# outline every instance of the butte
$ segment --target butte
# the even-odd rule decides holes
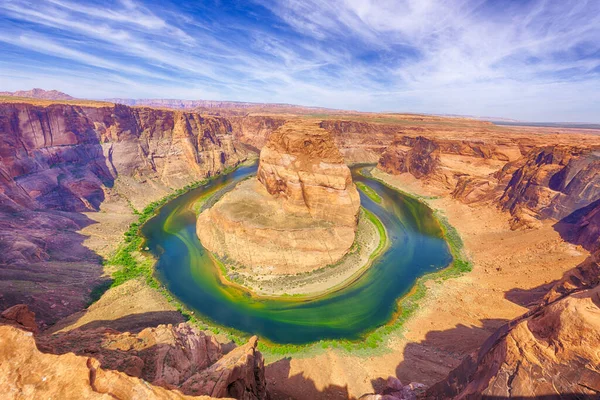
[[[221,259],[248,267],[257,274],[281,275],[303,273],[336,263],[347,253],[352,246],[356,235],[360,200],[349,169],[346,165],[330,134],[313,123],[304,121],[290,121],[274,131],[261,151],[257,176],[241,182],[211,207],[200,214],[197,223],[197,234],[203,246]]]

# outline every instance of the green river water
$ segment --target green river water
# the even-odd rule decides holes
[[[396,311],[398,299],[410,291],[418,277],[445,267],[452,261],[449,249],[431,209],[422,203],[358,173],[359,167],[352,168],[353,179],[371,187],[382,199],[381,203],[376,203],[360,192],[362,206],[375,214],[382,222],[387,230],[390,246],[357,281],[334,292],[312,299],[304,299],[300,297],[260,298],[241,288],[221,283],[216,266],[195,235],[197,211],[193,208],[199,199],[230,189],[239,181],[256,173],[256,166],[240,168],[230,174],[216,178],[207,184],[175,198],[160,209],[157,215],[144,224],[142,231],[147,245],[157,259],[156,276],[180,302],[213,323],[262,337],[276,343],[304,344],[324,339],[340,339],[359,340],[368,332],[390,321]]]

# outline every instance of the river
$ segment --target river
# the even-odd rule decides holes
[[[398,299],[410,291],[418,277],[446,267],[452,259],[441,229],[430,208],[417,200],[402,194],[372,179],[358,174],[360,167],[352,167],[354,182],[362,182],[376,191],[382,199],[381,203],[376,203],[360,192],[362,206],[377,215],[386,228],[391,243],[389,247],[357,281],[339,290],[314,299],[287,297],[272,299],[260,298],[241,288],[221,283],[216,267],[196,236],[196,212],[194,208],[199,200],[231,188],[238,182],[256,173],[257,165],[240,168],[230,174],[218,177],[205,185],[175,198],[161,208],[157,214],[141,228],[147,245],[157,259],[156,276],[173,295],[190,309],[213,323],[259,336],[275,343],[303,344],[325,339],[341,339],[358,340],[370,331],[391,320],[396,310]]]

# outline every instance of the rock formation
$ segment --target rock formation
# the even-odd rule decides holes
[[[286,118],[271,116],[263,116],[245,115],[243,116],[234,116],[228,117],[233,128],[235,138],[241,142],[246,144],[256,149],[257,153],[263,148],[271,134],[280,127],[285,124]]]
[[[283,274],[307,271],[336,262],[349,250],[354,240],[360,203],[358,193],[352,181],[349,169],[345,164],[330,135],[311,123],[294,121],[286,124],[273,133],[261,153],[257,178],[243,182],[225,196],[210,209],[203,212],[198,219],[197,232],[203,245],[220,256],[249,267],[264,268],[272,274]]]
[[[591,250],[595,248],[600,248],[600,198],[598,200],[583,208],[576,211],[559,222],[556,227],[559,232],[563,233],[567,241],[581,245],[585,248]]]
[[[378,167],[384,171],[393,174],[410,173],[417,178],[430,177],[439,169],[440,159],[440,147],[436,142],[420,136],[415,139],[412,147],[408,151],[395,147],[393,147],[384,152],[379,161]]]
[[[81,309],[88,303],[90,291],[104,280],[99,256],[81,244],[86,238],[77,232],[94,222],[81,212],[98,212],[102,204],[119,201],[141,210],[148,204],[187,184],[218,173],[246,159],[246,151],[233,143],[232,128],[228,120],[221,117],[205,117],[195,113],[130,107],[100,103],[96,106],[68,104],[37,105],[16,102],[0,104],[0,308],[26,302],[33,308],[44,323],[51,323]]]
[[[512,177],[504,189],[499,201],[501,207],[511,212],[515,219],[514,225],[535,223],[536,219],[552,218],[557,219],[563,218],[578,209],[586,206],[600,197],[600,147],[594,149],[571,146],[553,146],[534,149],[523,158],[505,166],[500,174],[513,170]]]
[[[234,146],[231,126],[226,119],[217,117],[203,117],[198,114],[142,108],[133,109],[125,106],[95,107],[58,104],[46,106],[35,106],[28,104],[4,104],[0,109],[0,136],[2,140],[2,175],[9,185],[3,192],[10,191],[30,200],[36,208],[47,208],[68,211],[96,211],[103,196],[103,186],[111,186],[117,178],[130,178],[138,182],[148,178],[164,188],[179,187],[237,164],[246,156]]]
[[[405,136],[398,140],[381,155],[377,168],[391,174],[408,173],[418,179],[438,182],[451,192],[451,196],[467,204],[494,202],[512,215],[511,226],[515,229],[522,227],[535,227],[542,219],[560,219],[588,205],[600,197],[600,147],[567,145],[536,147],[528,143],[493,143]],[[482,159],[491,164],[477,165],[477,159]],[[452,155],[469,159],[468,160],[452,159]]]
[[[580,398],[597,398],[600,394],[600,356],[597,351],[600,346],[600,287],[598,278],[600,271],[598,252],[576,269],[571,272],[548,293],[540,306],[502,327],[489,338],[478,351],[465,359],[460,366],[451,372],[447,379],[431,387],[427,392],[427,398],[435,399],[446,398],[479,398],[486,396],[497,398],[519,397],[530,398],[570,395]]]
[[[290,212],[307,210],[314,219],[329,221],[337,225],[356,227],[359,204],[358,192],[352,182],[350,171],[329,134],[324,130],[312,127],[310,124],[288,123],[273,133],[265,147],[261,150],[259,167],[257,173],[258,179],[272,196],[282,199],[284,207],[288,207]]]
[[[260,353],[256,350],[257,342],[256,338],[224,355],[219,344],[212,338],[183,323],[177,326],[167,325],[144,329],[139,334],[123,333],[105,328],[86,330],[79,329],[55,335],[38,335],[34,337],[30,332],[35,329],[35,316],[23,305],[17,305],[3,312],[0,321],[0,389],[4,393],[14,393],[16,398],[117,398],[121,399],[142,398],[176,399],[194,396],[230,397],[247,400],[268,399],[264,374],[264,362]]]

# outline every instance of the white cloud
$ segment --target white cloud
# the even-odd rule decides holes
[[[283,102],[356,109],[497,115],[527,119],[564,120],[577,118],[597,121],[600,117],[592,109],[599,99],[600,37],[600,2],[593,0],[501,3],[479,0],[289,0],[276,2],[257,0],[274,14],[278,20],[247,26],[230,16],[226,19],[203,20],[159,3],[150,7],[137,0],[123,0],[109,8],[71,0],[4,0],[0,5],[0,15],[22,23],[15,23],[0,36],[0,41],[34,52],[71,60],[101,69],[94,72],[114,82],[119,74],[127,83],[128,97],[194,97],[270,102]],[[124,91],[117,85],[93,85],[94,80],[79,76],[79,83],[89,83],[88,96],[112,97]],[[63,71],[55,68],[44,74],[31,70],[37,78],[60,84]],[[0,71],[5,77],[18,60],[6,60]]]

